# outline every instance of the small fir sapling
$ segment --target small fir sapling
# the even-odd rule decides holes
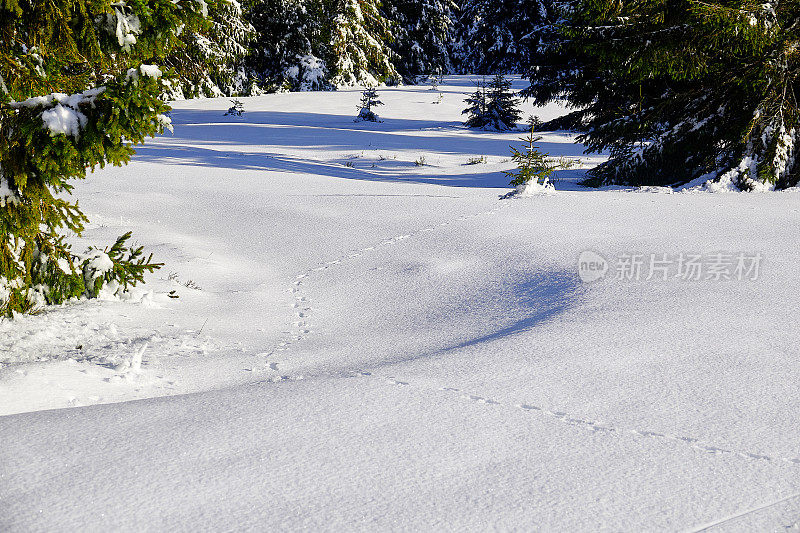
[[[371,109],[376,106],[383,105],[383,102],[378,99],[378,93],[374,87],[369,87],[362,92],[361,100],[357,108],[359,111],[358,115],[355,120],[355,122],[360,122],[364,121],[373,122],[381,122],[377,114]]]
[[[241,116],[245,111],[243,102],[237,99],[230,101],[234,104],[227,111],[223,116]]]
[[[532,123],[528,136],[520,138],[524,145],[522,151],[511,145],[512,161],[516,164],[516,168],[504,172],[510,179],[510,185],[515,186],[517,194],[533,191],[552,190],[551,176],[557,170],[570,168],[574,166],[574,162],[564,158],[553,159],[547,153],[541,152],[536,145],[543,137],[535,135],[535,129]]]
[[[431,75],[427,78],[429,79],[431,86],[429,90],[432,91],[440,91],[440,86],[443,80],[442,73],[437,72]]]

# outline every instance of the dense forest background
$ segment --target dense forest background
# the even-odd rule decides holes
[[[210,9],[211,27],[191,35],[186,46],[169,61],[181,74],[181,86],[176,88],[176,96],[252,95],[281,90],[325,90],[343,86],[414,83],[420,76],[451,73],[493,74],[523,72],[536,54],[541,34],[556,21],[555,9],[540,1],[520,0],[383,0],[246,0],[241,5],[235,2],[219,2]]]

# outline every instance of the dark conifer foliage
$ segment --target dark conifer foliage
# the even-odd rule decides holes
[[[379,0],[248,0],[246,12],[248,19],[256,29],[258,36],[247,62],[251,75],[259,79],[264,90],[323,90],[362,84],[397,83],[401,78],[395,66],[396,55],[390,47],[396,27],[379,9]]]
[[[460,72],[482,74],[517,73],[532,60],[539,43],[539,27],[553,23],[556,11],[550,0],[462,0],[454,47],[454,59]]]
[[[553,24],[555,10],[548,0],[245,0],[246,19],[256,28],[257,36],[248,60],[248,66],[266,90],[308,90],[377,83],[414,82],[422,75],[453,73],[517,73],[522,71],[538,53],[540,37]]]
[[[176,48],[162,63],[166,66],[172,67],[177,73],[177,82],[172,88],[170,96],[179,98],[212,97],[227,95],[238,95],[251,92],[251,82],[246,73],[244,66],[244,58],[248,53],[250,44],[256,34],[254,28],[244,20],[241,4],[234,0],[219,0],[205,5],[205,11],[210,23],[204,27],[193,30],[186,27],[186,33],[181,36],[184,46]]]
[[[381,0],[335,0],[331,12],[333,16],[331,30],[332,36],[328,59],[332,76],[331,82],[336,86],[373,85],[382,83],[395,84],[401,80],[395,66],[396,56],[389,46],[397,29],[393,22],[385,17],[380,10]]]
[[[797,184],[800,177],[795,150],[800,115],[795,94],[799,71],[800,4],[791,0],[774,2],[661,0],[647,3],[578,0],[563,9],[564,27],[543,60],[544,69],[532,68],[529,74],[533,83],[528,93],[543,103],[562,96],[581,109],[571,118],[586,129],[583,139],[592,150],[610,149],[612,158],[589,173],[591,184],[671,185],[712,178],[739,189],[782,188]]]
[[[450,58],[450,49],[451,33],[453,29],[458,8],[453,0],[384,0],[382,10],[390,20],[394,22],[396,33],[390,45],[396,56],[395,63],[399,72],[408,83],[420,75],[451,72],[453,67]]]
[[[330,25],[322,23],[330,18],[323,2],[307,2],[303,0],[246,0],[244,6],[247,19],[255,27],[257,35],[251,46],[246,62],[249,74],[257,79],[261,88],[267,91],[282,90],[323,90],[332,88],[323,56],[327,55],[326,46],[331,40]]]

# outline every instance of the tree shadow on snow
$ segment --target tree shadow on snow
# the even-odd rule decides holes
[[[489,331],[484,331],[470,338],[431,351],[392,358],[380,363],[376,368],[389,366],[442,356],[461,350],[478,346],[529,332],[537,327],[550,321],[578,305],[584,293],[585,287],[574,271],[545,271],[514,283],[510,287],[510,294],[514,305],[504,306],[509,315],[506,319],[492,320],[492,324],[487,324]],[[480,307],[473,310],[465,305],[464,313],[474,312],[483,313],[484,309]]]
[[[318,161],[276,154],[245,152],[229,152],[209,148],[184,146],[161,147],[145,146],[137,149],[137,160],[191,166],[318,175],[346,179],[386,182],[402,182],[432,184],[455,187],[508,188],[508,177],[501,172],[473,173],[437,173],[427,174],[417,171],[413,162],[392,160],[376,161],[373,168],[371,159],[354,159],[351,167],[347,165],[347,158],[328,161]],[[585,170],[570,170],[557,172],[557,178],[560,182],[559,189],[566,188],[561,186],[580,180]]]
[[[428,161],[429,166],[412,167],[413,162],[393,159],[402,155],[406,158],[424,156],[429,159],[444,156],[463,157],[464,162],[477,155],[509,157],[509,145],[516,145],[519,132],[500,134],[469,130],[459,123],[430,120],[390,119],[383,123],[353,123],[353,117],[315,113],[273,112],[247,112],[244,118],[224,117],[219,111],[199,110],[176,110],[172,116],[176,132],[137,148],[136,160],[206,167],[306,173],[350,179],[425,183],[462,187],[508,187],[508,179],[500,172],[482,172],[465,164],[457,168],[465,172],[436,173],[435,161]],[[583,154],[583,147],[573,142],[569,132],[547,133],[549,139],[563,139],[564,142],[539,142],[540,149],[553,155],[577,157]],[[364,154],[362,159],[354,158],[349,165],[340,158],[329,160],[296,157],[281,153],[283,148],[307,151],[339,152],[343,156]],[[583,171],[561,171],[566,182],[580,179]],[[265,151],[246,150],[248,147],[265,146]]]
[[[519,299],[520,308],[524,310],[522,315],[507,325],[489,333],[477,336],[439,351],[443,352],[452,351],[498,340],[531,330],[537,326],[556,317],[575,305],[583,291],[583,285],[576,273],[572,272],[541,273],[532,278],[520,282],[514,285],[513,290]]]

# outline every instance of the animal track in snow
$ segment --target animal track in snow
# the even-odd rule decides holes
[[[508,404],[488,397],[467,393],[460,389],[446,386],[437,388],[442,392],[449,393],[457,393],[460,398],[486,405],[520,409],[526,412],[549,416],[563,423],[574,426],[583,427],[593,432],[621,435],[631,435],[635,438],[652,439],[683,444],[702,452],[711,454],[735,456],[747,460],[774,463],[787,463],[800,466],[800,458],[794,457],[771,456],[765,454],[736,450],[704,443],[700,439],[692,437],[639,429],[625,429],[608,425],[600,422],[575,416],[563,411],[558,411],[527,403],[515,404]],[[376,377],[390,384],[397,385],[416,386],[407,381],[401,381],[393,377],[382,377],[367,371],[360,370],[353,372],[353,376]]]
[[[351,250],[338,257],[328,260],[295,275],[291,282],[292,286],[290,290],[294,297],[294,301],[290,304],[292,309],[297,310],[294,315],[297,320],[293,320],[291,329],[284,333],[285,337],[278,345],[275,351],[284,352],[288,351],[292,345],[298,343],[308,337],[312,332],[312,327],[308,320],[312,317],[314,309],[305,293],[305,281],[315,274],[323,272],[335,266],[360,257],[381,247],[389,246],[414,237],[423,233],[435,231],[439,227],[446,226],[453,223],[481,216],[491,215],[500,210],[506,208],[510,204],[504,203],[488,211],[458,217],[442,223],[381,240],[378,244],[371,245],[355,250]],[[278,370],[272,366],[277,363],[270,363],[270,369]],[[406,383],[398,382],[397,385],[406,385]]]
[[[501,403],[495,400],[488,398],[484,398],[479,396],[473,395],[467,395],[468,399],[475,401],[479,403],[483,403],[489,405],[502,405]]]

